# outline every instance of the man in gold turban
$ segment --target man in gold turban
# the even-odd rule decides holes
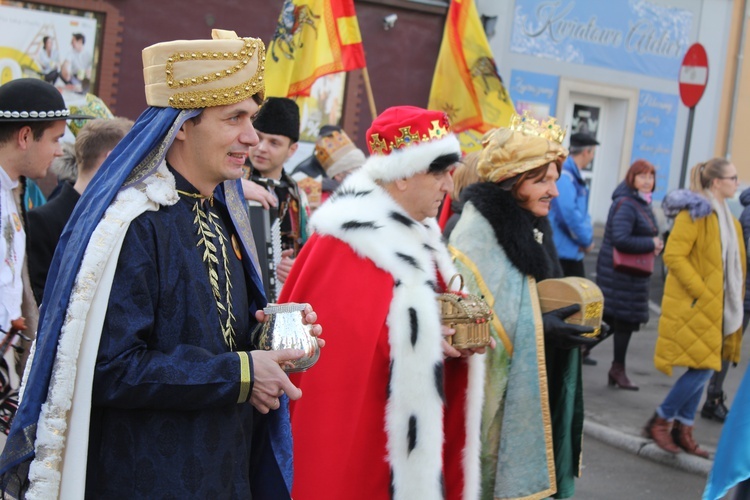
[[[279,366],[304,354],[301,350],[254,351],[251,329],[265,318],[261,310],[266,304],[239,181],[249,148],[259,141],[252,122],[263,99],[264,44],[258,39],[237,37],[233,32],[214,30],[213,39],[161,43],[144,49],[143,58],[148,108],[109,156],[83,194],[62,235],[49,272],[36,350],[25,386],[23,399],[0,461],[3,493],[30,498],[289,498],[291,467],[287,403],[302,396]],[[312,324],[317,317],[308,305],[304,320]]]

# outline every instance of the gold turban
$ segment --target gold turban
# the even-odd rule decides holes
[[[484,135],[482,139],[483,148],[480,153],[477,169],[479,176],[484,180],[498,183],[535,168],[553,162],[560,168],[568,153],[567,149],[560,144],[565,133],[555,124],[553,118],[539,125],[536,121],[526,116],[522,118],[515,116],[510,127],[503,127],[491,130]]]
[[[180,40],[155,44],[144,49],[142,53],[144,69],[145,90],[147,105],[182,109],[199,108],[238,103],[257,94],[262,102],[264,94],[264,83],[265,47],[261,40],[253,38],[239,38],[235,32],[213,29],[212,40]]]

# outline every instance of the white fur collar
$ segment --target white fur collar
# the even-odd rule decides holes
[[[439,227],[432,217],[419,222],[411,218],[406,212],[386,191],[370,178],[367,172],[360,170],[349,176],[332,198],[315,212],[311,219],[311,226],[316,233],[333,236],[347,243],[358,254],[373,261],[377,266],[391,274],[395,280],[412,285],[435,280],[434,266],[436,262],[443,280],[447,283],[456,270],[442,241]]]

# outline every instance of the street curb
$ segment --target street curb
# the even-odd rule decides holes
[[[647,459],[691,473],[699,474],[707,478],[713,465],[713,461],[684,453],[672,454],[661,449],[649,439],[633,436],[587,419],[585,419],[583,430],[585,435],[611,446]]]

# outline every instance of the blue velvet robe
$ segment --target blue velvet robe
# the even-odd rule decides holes
[[[86,496],[100,498],[251,498],[251,483],[257,478],[261,454],[270,451],[265,419],[248,403],[238,403],[241,376],[239,355],[231,351],[222,337],[218,310],[210,286],[192,210],[196,200],[182,196],[177,204],[142,214],[131,223],[120,254],[98,352],[93,388]],[[263,294],[250,277],[251,258],[242,250],[240,261],[229,243],[228,253],[235,318],[236,350],[252,350],[250,332],[255,323],[254,310],[265,305]],[[226,208],[217,200],[214,208],[221,214],[227,237],[236,233]],[[277,469],[260,473],[265,481],[275,482],[279,492],[286,491]],[[174,173],[179,190],[197,192],[178,174]],[[272,468],[276,462],[265,458],[263,466]]]

